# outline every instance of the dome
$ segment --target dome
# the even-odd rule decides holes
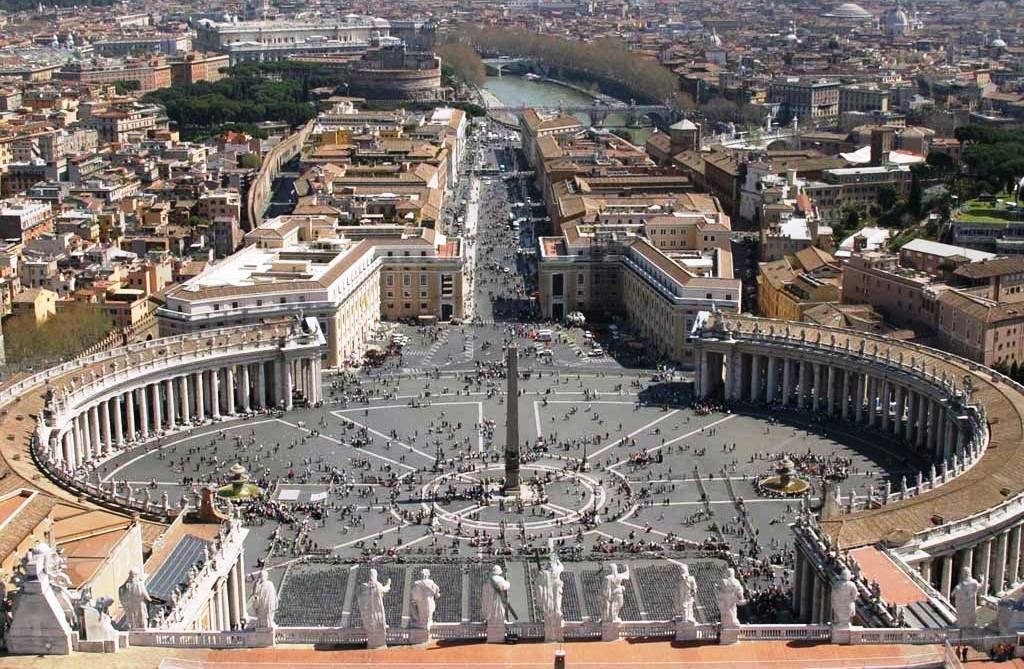
[[[824,15],[834,18],[851,19],[869,19],[873,17],[868,11],[856,3],[849,2],[843,3],[835,7]]]
[[[990,47],[994,49],[1003,49],[1007,47],[1007,43],[1001,38],[1001,34],[997,29],[994,39],[990,42]]]

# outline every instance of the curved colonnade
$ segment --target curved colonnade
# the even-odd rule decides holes
[[[43,410],[37,417],[31,448],[36,462],[62,488],[73,488],[99,502],[162,517],[171,511],[168,500],[136,499],[129,486],[118,491],[112,481],[107,487],[89,476],[99,464],[155,437],[209,422],[262,410],[290,410],[296,396],[312,404],[321,401],[321,352],[326,342],[315,319],[286,319],[266,324],[232,327],[154,340],[108,351],[36,380],[45,386]]]
[[[804,410],[881,432],[931,465],[913,479],[858,500],[854,495],[827,503],[818,529],[829,547],[842,551],[878,544],[886,547],[936,593],[948,599],[965,567],[994,594],[1007,591],[1024,582],[1022,551],[1024,519],[1024,471],[1008,464],[1024,459],[1022,419],[1024,387],[987,368],[935,349],[849,330],[713,312],[701,316],[692,332],[696,364],[696,392],[699,397],[717,396],[731,402],[749,402]],[[828,616],[828,577],[814,572],[806,557],[798,552],[793,605],[805,620],[820,621]]]

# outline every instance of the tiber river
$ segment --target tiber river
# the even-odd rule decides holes
[[[502,77],[490,76],[486,78],[485,88],[506,106],[525,106],[556,107],[560,105],[571,106],[593,105],[593,98],[576,90],[546,81],[530,80],[520,76],[505,75]],[[625,116],[621,113],[610,113],[605,120],[603,128],[625,127]],[[627,129],[636,142],[643,143],[653,130],[648,127]],[[584,113],[574,114],[585,124],[590,124],[589,114]]]

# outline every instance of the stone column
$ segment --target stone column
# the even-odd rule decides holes
[[[775,401],[776,391],[776,356],[770,355],[767,362],[767,370],[766,403],[770,404]]]
[[[247,413],[251,410],[251,395],[250,372],[250,364],[244,364],[240,366],[241,376],[241,390],[242,410]]]
[[[867,391],[868,427],[876,427],[878,415],[876,397],[878,393],[878,380],[873,377],[868,376],[866,383]]]
[[[219,369],[215,369],[210,370],[210,398],[211,416],[214,420],[218,420],[221,416],[220,409],[220,396]]]
[[[140,411],[140,429],[142,440],[148,439],[149,435],[150,418],[148,408],[149,400],[147,395],[146,386],[137,389]]]
[[[1003,591],[1006,578],[1006,566],[1008,554],[1008,549],[1009,531],[1003,531],[996,537],[996,553],[994,563],[993,584],[991,590],[992,594],[997,594]]]
[[[1019,582],[1021,547],[1021,525],[1016,525],[1010,530],[1008,564],[1008,579],[1012,585]]]
[[[881,428],[883,432],[889,432],[891,424],[890,411],[890,405],[891,383],[884,378],[881,382],[881,386],[879,407],[881,412]]]
[[[241,625],[237,606],[238,598],[238,586],[235,567],[233,566],[229,572],[227,577],[228,591],[228,596],[229,624],[232,629],[239,629]]]
[[[905,442],[912,445],[916,444],[917,424],[917,412],[918,408],[917,393],[911,389],[908,388],[906,392],[907,416],[904,438]]]
[[[153,426],[155,431],[162,429],[163,422],[162,417],[162,411],[160,391],[160,382],[156,382],[151,385],[151,405],[153,416]]]
[[[727,402],[734,400],[734,388],[735,379],[733,359],[734,353],[731,348],[727,353],[723,354],[724,362],[724,398]]]
[[[130,390],[125,394],[126,402],[126,411],[127,427],[129,440],[134,441],[136,437],[135,399],[135,390]]]
[[[102,450],[104,454],[108,454],[111,450],[112,444],[112,437],[110,417],[110,400],[105,400],[98,405],[97,409],[99,414],[102,437]]]
[[[800,579],[802,584],[801,589],[801,596],[799,612],[799,620],[802,622],[809,622],[812,615],[814,569],[809,560],[805,558],[802,572]]]
[[[941,591],[943,595],[948,601],[951,595],[953,570],[954,566],[954,558],[952,554],[948,554],[942,557],[942,574]]]
[[[228,593],[226,579],[222,579],[218,591],[220,599],[220,604],[219,608],[221,615],[221,629],[226,630],[230,628],[230,610],[228,600]]]
[[[115,442],[118,448],[123,448],[125,443],[122,411],[123,413],[123,396],[117,395],[113,400]]]
[[[89,448],[88,447],[88,440],[86,424],[87,415],[83,413],[74,418],[75,442],[75,460],[76,466],[87,460]]]
[[[926,581],[930,586],[931,582],[932,572],[932,564],[931,560],[925,559],[920,564],[920,572],[922,579]]]
[[[903,438],[904,400],[904,391],[903,386],[897,384],[895,390],[895,411],[893,417],[893,431],[895,436],[899,439]]]
[[[175,429],[176,423],[176,408],[174,387],[174,383],[173,379],[166,379],[164,383],[165,387],[165,396],[167,416],[167,425],[169,430]]]
[[[832,365],[828,365],[827,369],[826,412],[829,416],[834,416],[836,412],[835,407],[836,373],[836,368]]]
[[[821,408],[825,394],[823,391],[822,382],[821,365],[817,362],[812,363],[812,372],[813,378],[811,386],[813,387],[813,402],[812,407],[813,411],[817,413],[821,412]]]
[[[758,355],[751,353],[751,359],[750,392],[750,400],[752,403],[756,403],[760,401],[760,374],[759,367],[760,361]]]
[[[992,540],[985,540],[975,547],[974,552],[973,565],[975,578],[982,582],[986,593],[991,591],[990,570],[991,547]]]
[[[288,361],[284,361],[280,366],[282,373],[282,398],[284,402],[284,410],[290,410],[293,408],[292,391],[293,393],[294,382],[292,368]]]
[[[859,424],[863,423],[864,415],[865,375],[859,371],[856,375],[856,392],[854,405],[855,415],[855,422]]]
[[[235,415],[235,390],[234,365],[230,365],[225,368],[225,394],[227,414],[230,415]]]
[[[260,361],[257,367],[257,382],[256,399],[260,409],[266,409],[268,405],[265,362]],[[704,355],[706,359],[706,351]]]
[[[312,384],[315,400],[318,403],[323,401],[322,378],[322,359],[318,356],[312,360]]]
[[[246,573],[244,559],[244,551],[240,551],[237,560],[235,567],[237,574],[237,581],[239,584],[239,610],[243,621],[247,619],[247,603],[245,583],[246,581]]]
[[[918,449],[927,449],[928,401],[925,393],[917,393],[917,407],[915,413],[916,428],[915,429],[915,444]]]
[[[952,419],[944,414],[942,422],[943,426],[942,430],[943,436],[943,452],[946,459],[950,458],[955,451],[956,441],[957,437],[956,433],[958,429]]]
[[[196,422],[200,423],[204,421],[206,416],[205,397],[205,375],[203,371],[193,373],[193,381],[192,385],[194,390],[195,408],[196,409],[195,418]]]
[[[103,450],[103,446],[104,442],[101,437],[101,431],[99,413],[99,406],[94,406],[89,409],[91,433],[92,456],[96,458]]]
[[[792,392],[793,360],[787,357],[783,359],[783,394],[781,400],[781,404],[788,406],[790,403]]]
[[[960,551],[960,560],[961,570],[966,567],[973,575],[974,549],[972,548],[965,548]],[[960,574],[958,573],[954,575],[954,586],[959,583]]]
[[[851,388],[850,378],[851,374],[848,369],[844,368],[842,370],[842,389],[840,401],[841,401],[840,411],[841,419],[845,421],[849,421],[849,411]]]
[[[185,375],[179,378],[179,394],[181,419],[182,423],[189,423],[192,416],[189,393],[189,375]]]
[[[802,578],[803,574],[803,563],[805,559],[801,551],[796,549],[793,574],[793,585],[791,595],[791,607],[799,616],[802,590],[803,584]]]
[[[802,410],[806,408],[809,394],[808,389],[809,364],[802,358],[799,362],[799,371],[797,375],[798,380],[797,389],[797,405],[798,409]]]
[[[822,585],[820,579],[815,576],[814,575],[812,587],[812,598],[811,615],[810,624],[818,624],[822,621],[821,600],[821,593]]]
[[[937,424],[935,402],[929,398],[927,402],[925,414],[926,449],[933,454],[934,459],[941,460],[941,449],[938,445],[937,432]]]

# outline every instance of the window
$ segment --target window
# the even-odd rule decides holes
[[[232,309],[237,309],[238,307],[238,303],[239,302],[235,301],[233,302],[232,303]]]
[[[391,287],[389,286],[393,286],[394,282],[394,278],[392,274],[386,274],[385,277],[385,285]]]
[[[422,286],[426,286],[427,284],[427,275],[424,271],[419,274],[419,285]]]
[[[287,302],[287,298],[283,297],[279,298],[279,303],[282,304],[286,304]]]

